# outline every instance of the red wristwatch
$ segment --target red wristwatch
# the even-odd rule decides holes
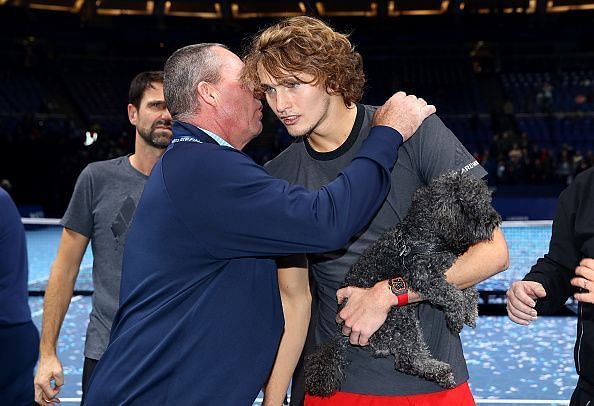
[[[406,281],[401,277],[396,277],[388,280],[388,286],[390,290],[397,298],[397,308],[408,304],[408,287]]]

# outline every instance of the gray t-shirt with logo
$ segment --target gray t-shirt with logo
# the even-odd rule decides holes
[[[80,174],[68,207],[60,223],[65,227],[90,238],[93,255],[93,267],[92,274],[94,289],[92,300],[92,309],[87,330],[84,355],[88,358],[99,360],[108,345],[111,326],[118,307],[123,251],[129,225],[143,190],[147,177],[132,167],[127,156],[108,160],[89,164]],[[157,247],[147,247],[147,249],[154,249]]]
[[[316,345],[328,341],[336,331],[335,317],[337,312],[336,291],[341,287],[346,273],[369,244],[390,228],[402,220],[410,206],[413,193],[420,187],[428,184],[432,179],[449,170],[462,170],[469,171],[478,177],[484,177],[486,172],[435,114],[424,121],[413,137],[400,147],[398,161],[392,173],[392,185],[388,198],[370,224],[340,250],[308,257],[312,279],[314,302],[310,335],[305,351],[310,352]],[[332,181],[350,162],[369,133],[375,107],[357,105],[357,117],[349,138],[337,149],[327,153],[319,153],[312,149],[306,140],[293,144],[265,166],[272,175],[314,190]],[[341,390],[346,392],[381,395],[406,395],[436,392],[443,389],[438,385],[420,378],[395,371],[392,357],[374,358],[370,352],[358,346],[349,346],[347,358],[349,362]],[[451,364],[458,384],[469,379],[459,335],[453,333],[447,328],[443,312],[424,302],[418,306],[418,314],[426,341],[433,356]]]

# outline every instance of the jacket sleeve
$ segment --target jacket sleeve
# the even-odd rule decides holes
[[[264,257],[299,253],[320,252],[338,249],[347,243],[349,238],[366,225],[382,204],[390,188],[390,173],[395,163],[402,138],[394,129],[376,126],[352,162],[333,182],[317,191],[311,191],[299,186],[290,186],[288,182],[271,177],[264,168],[256,164],[244,154],[234,150],[212,145],[195,144],[190,148],[184,148],[184,152],[193,151],[186,157],[170,153],[163,163],[163,174],[168,193],[174,205],[188,221],[188,226],[201,244],[205,245],[213,257],[223,259],[260,256]]]
[[[542,284],[547,294],[545,298],[538,300],[536,308],[539,313],[546,314],[552,314],[561,308],[572,294],[574,289],[570,282],[575,275],[575,268],[579,263],[581,255],[575,241],[575,211],[571,204],[577,197],[575,196],[577,188],[569,188],[560,196],[553,225],[551,238],[548,253],[535,264],[523,280],[538,282]]]

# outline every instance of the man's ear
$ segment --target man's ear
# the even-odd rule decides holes
[[[210,84],[206,82],[202,81],[197,86],[197,94],[201,101],[202,102],[215,107],[218,103],[218,91]]]
[[[137,122],[138,115],[138,111],[136,107],[132,104],[128,104],[127,108],[128,116],[129,120],[132,125],[136,126]]]
[[[330,76],[326,78],[324,85],[326,88],[327,95],[328,94],[332,96],[338,94],[339,94],[338,84],[334,81],[333,81],[331,76]]]

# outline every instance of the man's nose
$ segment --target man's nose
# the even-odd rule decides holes
[[[172,117],[168,109],[166,108],[162,111],[161,115],[161,119],[164,120],[172,121]]]
[[[282,112],[288,110],[290,107],[290,99],[286,93],[283,89],[278,89],[276,92],[276,109],[278,112]]]

